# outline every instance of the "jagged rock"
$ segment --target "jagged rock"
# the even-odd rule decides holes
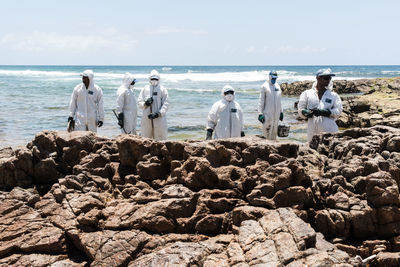
[[[36,254],[30,254],[26,255],[22,254],[14,254],[10,256],[0,259],[0,265],[5,266],[9,266],[32,267],[43,267],[47,266],[56,267],[65,267],[69,266],[74,267],[84,267],[86,264],[86,262],[79,263],[69,260],[67,255],[58,255]]]
[[[177,242],[157,251],[143,256],[133,261],[128,265],[129,267],[144,266],[175,266],[186,266],[190,264],[199,264],[209,253],[210,248],[205,245],[201,243],[189,243]]]
[[[28,253],[66,254],[66,245],[64,232],[60,229],[54,226],[47,220],[42,218],[39,213],[18,200],[6,199],[0,203],[0,212],[1,216],[0,229],[0,257],[8,256],[13,254]]]
[[[352,127],[370,127],[378,125],[383,125],[400,128],[400,109],[399,111],[400,98],[398,97],[400,89],[400,77],[394,78],[361,79],[357,80],[337,80],[333,81],[333,90],[340,94],[361,93],[353,96],[342,96],[343,112],[336,122],[339,127],[347,128]],[[286,95],[299,95],[306,90],[311,89],[313,81],[299,81],[297,82],[281,84],[282,93]]]
[[[122,266],[126,265],[135,258],[135,256],[142,248],[149,238],[147,234],[136,231],[118,231],[118,232],[106,230],[107,231],[98,232],[84,233],[79,235],[80,241],[85,253],[93,260],[91,264],[93,266]]]
[[[388,88],[392,90],[400,90],[400,78],[391,78],[387,79],[383,78],[378,78],[376,79],[369,79],[347,80],[335,80],[333,84],[334,84],[333,89],[340,94],[356,93],[363,92],[370,92],[371,88],[377,88],[373,90],[380,90],[383,88]],[[297,81],[299,82],[288,83],[284,83],[280,84],[283,95],[300,95],[304,91],[311,88],[314,81]]]
[[[398,252],[394,253],[388,252],[383,252],[379,253],[372,263],[371,266],[383,266],[392,267],[399,266],[400,264],[400,253]]]
[[[378,126],[366,129],[351,129],[335,134],[323,134],[314,137],[310,146],[287,143],[275,143],[256,137],[223,140],[184,142],[159,142],[130,135],[121,135],[115,140],[103,138],[91,133],[42,132],[25,149],[0,150],[0,186],[4,191],[0,191],[0,263],[27,266],[29,261],[39,266],[46,260],[54,265],[129,266],[140,265],[158,266],[162,264],[221,266],[243,266],[269,264],[278,266],[335,265],[347,266],[362,264],[353,257],[357,255],[365,258],[377,253],[379,262],[396,262],[395,253],[399,251],[400,221],[399,185],[400,181],[400,130],[388,127]]]

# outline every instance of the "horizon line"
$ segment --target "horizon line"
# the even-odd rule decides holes
[[[258,65],[260,64],[252,65],[248,64],[240,65],[202,65],[204,64],[196,65],[190,65],[182,64],[184,65],[164,64],[138,65],[129,65],[121,64],[123,65],[111,64],[101,64],[97,65],[97,64],[93,65],[89,64],[88,65],[84,64],[0,64],[0,66],[86,66],[101,67],[105,66],[126,67],[170,67],[168,66],[177,67],[211,67],[209,66],[216,67],[269,67],[271,66],[278,67],[307,66],[305,67],[318,66],[335,66],[339,67],[344,66],[400,66],[400,64],[342,64],[344,65],[336,64],[316,64],[302,65],[298,64],[278,65],[280,64],[274,65],[275,64],[269,65]]]

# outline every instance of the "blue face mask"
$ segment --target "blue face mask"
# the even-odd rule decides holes
[[[277,79],[278,78],[272,78],[271,81],[272,84],[275,84]]]

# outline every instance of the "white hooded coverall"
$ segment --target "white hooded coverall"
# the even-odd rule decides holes
[[[98,121],[104,121],[103,93],[101,88],[95,84],[93,80],[94,76],[93,71],[89,70],[83,71],[83,76],[88,76],[90,83],[88,88],[82,83],[77,85],[74,89],[71,98],[69,106],[69,116],[75,118],[75,131],[88,131],[97,132],[97,125]]]
[[[207,124],[207,129],[212,129],[214,132],[214,139],[221,139],[235,137],[240,137],[243,130],[243,113],[241,108],[239,104],[234,99],[228,103],[224,96],[224,92],[231,90],[234,91],[234,89],[230,86],[226,86],[221,90],[221,95],[222,99],[214,103],[208,115]]]
[[[133,86],[131,84],[134,79],[133,75],[129,73],[126,73],[123,79],[122,85],[118,88],[117,93],[117,109],[116,107],[117,114],[123,113],[123,120],[124,126],[122,130],[121,128],[122,133],[132,134],[136,134],[137,116],[137,102],[134,93]]]
[[[312,86],[312,88],[305,91],[300,95],[300,99],[298,105],[298,113],[302,118],[306,118],[302,113],[302,109],[328,109],[331,111],[331,115],[329,117],[321,116],[314,116],[308,119],[308,124],[307,137],[309,143],[311,141],[313,136],[320,133],[325,132],[333,133],[338,131],[338,127],[335,121],[341,114],[343,109],[342,102],[339,95],[335,92],[332,91],[333,86],[333,82],[331,81],[323,95],[320,101],[318,95],[316,86],[317,82],[315,81]]]
[[[150,85],[146,85],[141,91],[138,97],[138,101],[139,107],[143,110],[141,122],[141,136],[151,138],[158,140],[166,140],[168,131],[166,115],[169,103],[168,100],[168,93],[167,89],[162,86],[158,83],[156,86]],[[154,130],[152,126],[151,119],[147,118],[150,113],[150,106],[145,105],[146,100],[152,96],[153,98],[153,102],[151,105],[152,109],[152,113],[160,112],[160,117],[153,119]],[[160,75],[156,70],[152,70],[149,79],[156,78],[160,81]],[[154,137],[152,133],[152,132],[154,132]]]
[[[271,81],[272,78],[269,74],[269,80],[262,85],[260,94],[259,98],[258,109],[259,114],[263,114],[265,118],[265,122],[263,124],[263,132],[267,139],[272,140],[277,140],[278,124],[281,111],[282,113],[281,100],[281,91],[280,87],[278,83],[272,84]]]

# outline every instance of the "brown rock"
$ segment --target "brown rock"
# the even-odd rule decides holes
[[[162,192],[161,197],[162,199],[173,198],[192,198],[194,194],[191,190],[184,186],[179,184],[169,185],[159,190]]]
[[[66,195],[66,199],[67,199],[73,211],[76,215],[78,215],[83,212],[84,213],[88,212],[92,209],[94,208],[101,209],[104,207],[104,196],[98,193],[94,192],[88,192],[90,193],[82,194],[72,193]]]
[[[396,149],[399,129],[377,126],[369,129],[353,129],[334,134],[322,134],[313,139],[312,147],[287,143],[275,143],[256,137],[209,141],[179,142],[170,141],[160,142],[135,136],[122,135],[116,140],[102,138],[90,133],[43,132],[25,149],[0,151],[0,187],[11,191],[0,191],[0,253],[9,265],[15,262],[23,266],[30,260],[40,265],[43,258],[35,255],[52,255],[47,259],[55,264],[130,265],[142,265],[157,266],[166,262],[181,265],[223,266],[274,265],[278,266],[331,265],[357,265],[354,254],[365,258],[374,253],[397,250],[400,222],[399,210],[400,154]],[[332,239],[336,246],[327,241],[322,234]],[[345,251],[353,255],[351,259]]]
[[[198,233],[205,234],[217,234],[221,233],[222,223],[224,218],[224,214],[220,215],[210,215],[203,218],[196,223],[195,229]]]
[[[149,266],[153,267],[160,266],[172,265],[179,266],[186,266],[190,264],[198,264],[203,261],[204,257],[208,254],[207,251],[207,246],[201,243],[176,242],[159,250],[155,251],[151,253],[140,257],[129,263],[128,267],[145,266]]]
[[[35,254],[26,254],[28,255],[20,254],[13,254],[13,255],[0,259],[0,266],[14,266],[29,267],[36,266],[34,267],[57,266],[66,266],[81,267],[85,266],[85,263],[76,263],[67,259],[67,255],[57,255]]]
[[[84,233],[79,236],[80,241],[83,248],[88,257],[89,257],[94,261],[90,264],[93,266],[120,266],[127,265],[141,249],[148,240],[148,235],[138,231],[113,231],[105,230],[107,231],[88,233]]]
[[[374,260],[371,266],[383,266],[392,267],[399,266],[400,264],[400,253],[398,252],[394,253],[388,252],[380,252]]]
[[[400,136],[394,136],[388,140],[386,147],[389,152],[400,152]]]
[[[392,251],[399,252],[400,252],[400,236],[396,236],[390,239],[391,247],[394,250]]]
[[[396,182],[392,179],[389,173],[385,172],[378,172],[372,174],[367,177],[366,182],[366,193],[368,202],[375,207],[379,207],[387,205],[400,205],[399,192],[398,186]]]
[[[25,205],[21,205],[16,209],[6,208],[12,203],[9,201],[4,201],[0,203],[1,218],[0,229],[0,258],[15,253],[33,253],[62,254],[66,254],[66,249],[64,232],[55,227],[31,208]]]

